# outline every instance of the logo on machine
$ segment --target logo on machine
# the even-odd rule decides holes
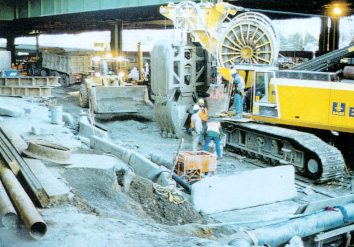
[[[345,114],[346,104],[344,103],[333,102],[332,109],[332,115],[345,116]],[[353,114],[354,116],[354,111]]]
[[[349,117],[354,117],[354,107],[350,107],[349,110]]]

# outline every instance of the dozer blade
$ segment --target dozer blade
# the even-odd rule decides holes
[[[96,114],[116,114],[120,115],[125,114],[137,114],[146,112],[148,98],[147,93],[147,86],[111,86],[107,87],[101,86],[93,86],[90,93],[92,106]]]

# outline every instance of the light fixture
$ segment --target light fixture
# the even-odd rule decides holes
[[[335,16],[339,16],[342,15],[342,9],[338,6],[334,6],[333,9],[333,13]]]
[[[349,4],[344,2],[332,2],[332,3],[325,6],[328,12],[327,12],[329,16],[333,17],[337,17],[347,16],[349,13]]]

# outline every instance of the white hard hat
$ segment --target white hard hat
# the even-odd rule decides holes
[[[236,68],[232,68],[231,71],[231,75],[237,74],[237,72]]]
[[[199,106],[200,105],[204,105],[204,103],[205,103],[203,98],[200,98],[198,101]]]
[[[193,111],[199,111],[200,109],[199,105],[197,104],[196,103],[193,107]]]

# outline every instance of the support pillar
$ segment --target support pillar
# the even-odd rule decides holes
[[[328,52],[328,43],[329,27],[328,25],[329,21],[329,17],[322,17],[321,20],[321,27],[319,41],[319,54],[324,54]]]
[[[11,63],[15,64],[16,62],[16,53],[15,40],[15,36],[9,36],[5,37],[7,38],[7,50],[11,52]]]
[[[118,56],[121,54],[122,50],[122,33],[123,29],[122,26],[122,22],[119,22],[115,24],[111,30],[111,42],[110,42],[112,54],[114,56]]]
[[[339,25],[340,19],[338,18],[331,18],[331,26],[329,32],[329,51],[331,51],[335,50],[339,48]]]
[[[319,51],[320,55],[335,50],[339,48],[339,36],[340,38],[339,27],[340,17],[330,17],[330,10],[326,8],[323,12],[324,17],[321,18],[321,30],[319,40]]]
[[[38,34],[34,37],[36,37],[36,57],[39,58],[39,34]]]

